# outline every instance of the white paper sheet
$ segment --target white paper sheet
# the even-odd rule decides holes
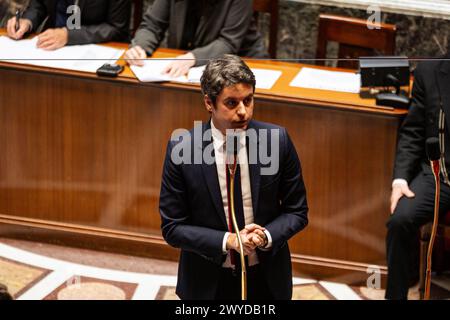
[[[153,82],[168,81],[188,83],[200,83],[200,80],[205,68],[205,66],[196,67],[190,68],[187,76],[183,76],[175,79],[162,74],[163,69],[174,59],[150,59],[145,61],[144,67],[131,66],[131,69],[138,79],[143,82]],[[252,68],[253,73],[255,74],[256,82],[256,88],[267,89],[271,89],[282,73],[281,71]]]
[[[281,76],[282,72],[277,70],[271,70],[263,69],[251,68],[251,69],[255,76],[256,80],[256,88],[262,89],[266,89],[270,90],[278,79]]]
[[[201,77],[202,76],[206,66],[204,64],[203,66],[190,68],[188,75],[188,81],[191,83],[200,83]]]
[[[279,78],[283,72],[276,70],[269,70],[265,69],[251,68],[251,69],[255,76],[256,80],[256,88],[263,89],[271,89],[275,83]],[[187,78],[188,82],[193,83],[200,83],[200,79],[206,66],[199,67],[191,68]]]
[[[125,51],[109,47],[91,44],[85,45],[66,46],[62,48],[52,51],[43,50],[36,47],[37,38],[16,41],[2,35],[0,38],[0,60],[10,62],[55,68],[95,73],[97,69],[106,63],[115,63]]]
[[[290,84],[289,86],[315,89],[335,91],[343,92],[356,93],[360,93],[360,75],[355,73],[331,71],[303,67]]]
[[[143,82],[150,82],[173,81],[186,83],[188,80],[186,76],[183,76],[176,78],[169,77],[167,74],[162,73],[165,67],[175,59],[149,59],[144,61],[144,66],[132,66],[130,67],[133,72],[138,79]]]

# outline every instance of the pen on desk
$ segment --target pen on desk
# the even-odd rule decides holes
[[[18,10],[16,12],[16,18],[15,31],[18,32],[18,31],[20,28],[20,26],[21,12],[22,11]]]

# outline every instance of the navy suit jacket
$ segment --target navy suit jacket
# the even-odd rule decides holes
[[[162,222],[162,233],[165,240],[172,246],[181,249],[176,292],[181,299],[214,299],[222,266],[226,256],[222,251],[222,243],[227,227],[226,220],[215,163],[211,164],[194,164],[194,150],[202,151],[209,146],[213,151],[211,133],[200,144],[191,143],[194,130],[177,141],[169,141],[163,171],[160,198],[160,211]],[[305,188],[301,172],[301,166],[294,146],[284,128],[270,124],[252,120],[247,129],[279,129],[279,169],[274,175],[261,175],[261,168],[268,165],[263,165],[259,156],[256,164],[249,164],[252,201],[255,223],[265,227],[270,233],[273,241],[271,250],[267,251],[257,250],[259,261],[269,287],[275,299],[292,299],[292,278],[290,254],[287,241],[306,226],[308,222],[307,214],[308,210]],[[177,164],[171,159],[172,149],[184,147],[191,149],[191,164],[183,163]],[[209,122],[202,125],[201,131],[205,133],[211,126]],[[269,138],[268,148],[270,153],[272,142]],[[258,133],[258,146],[261,142],[261,137]]]

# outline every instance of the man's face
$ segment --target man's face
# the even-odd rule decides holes
[[[214,124],[224,135],[227,129],[247,129],[248,124],[252,117],[254,104],[253,93],[253,86],[246,84],[240,83],[235,85],[224,88],[216,100],[216,106],[214,107],[211,100],[206,95],[204,98],[206,108],[211,113]]]

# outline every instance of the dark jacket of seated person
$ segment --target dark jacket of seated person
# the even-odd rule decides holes
[[[206,59],[212,59],[228,53],[251,57],[268,58],[268,54],[253,17],[253,1],[247,0],[155,0],[154,4],[144,14],[143,20],[131,44],[142,47],[149,57],[160,44],[168,30],[168,37],[167,41],[168,47],[190,51],[195,57],[195,65],[201,65],[207,63]]]
[[[67,45],[86,44],[113,41],[118,41],[129,42],[129,27],[131,11],[131,4],[130,0],[31,0],[29,7],[23,14],[23,18],[31,21],[32,25],[31,32],[36,32],[40,25],[44,23],[43,30],[54,28],[59,28],[66,27],[66,22],[74,12],[72,11],[67,15],[67,8],[74,4],[80,6],[81,29],[75,29],[68,28],[68,34]]]

